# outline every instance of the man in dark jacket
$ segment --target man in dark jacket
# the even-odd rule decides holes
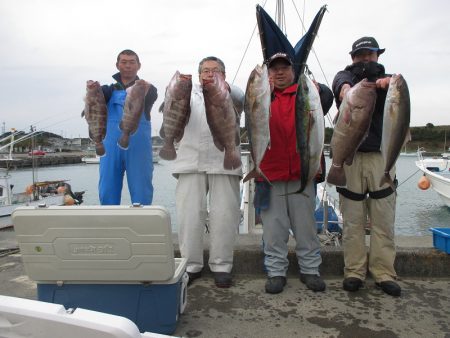
[[[362,37],[353,43],[351,52],[352,64],[336,74],[332,87],[338,109],[346,92],[364,78],[377,83],[377,98],[368,136],[359,147],[351,165],[344,166],[347,183],[346,188],[336,188],[340,195],[340,206],[344,221],[343,243],[345,268],[343,286],[344,290],[352,292],[357,291],[363,284],[368,268],[376,283],[384,292],[392,296],[401,296],[401,287],[395,282],[396,274],[394,267],[395,254],[394,231],[395,209],[396,198],[393,189],[387,184],[379,188],[379,183],[384,173],[384,163],[380,150],[383,125],[383,113],[390,77],[386,76],[384,66],[378,63],[378,57],[386,50],[380,48],[376,40],[372,37]],[[370,247],[368,258],[365,243],[365,227],[369,220],[371,228]],[[391,172],[391,177],[395,177],[395,166]]]

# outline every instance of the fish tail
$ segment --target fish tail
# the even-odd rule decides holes
[[[265,175],[259,168],[255,168],[252,170],[244,177],[243,182],[244,183],[249,180],[252,179],[259,177],[263,177],[263,178],[268,184],[272,185],[270,181]]]
[[[381,187],[385,184],[387,183],[391,187],[394,192],[396,191],[396,187],[389,173],[390,172],[385,172],[384,176],[381,178],[380,182],[379,187]]]
[[[239,168],[242,164],[241,161],[240,154],[235,148],[231,151],[227,151],[227,149],[225,149],[224,162],[224,168],[228,170],[231,170]]]
[[[163,146],[160,150],[159,152],[159,156],[165,160],[172,160],[176,159],[177,156],[175,148],[173,144],[173,142],[168,142],[166,140]]]
[[[244,177],[243,182],[244,183],[251,179],[253,179],[259,176],[256,170],[256,168],[255,168],[252,170]]]
[[[272,184],[268,178],[266,176],[261,170],[261,169],[258,168],[258,171],[259,173],[263,178],[266,182],[272,186]]]
[[[346,185],[346,179],[345,172],[342,166],[338,166],[333,163],[329,171],[327,178],[327,183],[339,187],[345,187]]]
[[[122,149],[127,150],[129,145],[129,134],[125,133],[123,133],[118,142],[118,146]]]
[[[101,141],[99,144],[98,142],[95,146],[96,155],[100,156],[100,157],[105,155],[106,152],[105,149],[104,145]]]

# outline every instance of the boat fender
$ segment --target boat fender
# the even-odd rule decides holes
[[[33,193],[34,189],[33,185],[28,185],[25,190],[25,192],[27,195],[31,195]]]
[[[418,184],[418,188],[422,190],[427,190],[430,186],[430,182],[428,178],[424,175],[419,179]]]

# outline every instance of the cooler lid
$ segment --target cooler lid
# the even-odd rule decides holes
[[[12,219],[25,270],[31,279],[42,282],[46,281],[123,282],[131,281],[138,282],[166,281],[174,277],[175,268],[170,217],[166,208],[154,206],[52,206],[50,207],[20,207],[13,212]]]
[[[81,337],[86,338],[150,338],[169,337],[169,336],[151,333],[148,332],[141,334],[135,324],[127,318],[95,311],[86,310],[81,308],[66,310],[62,305],[20,298],[4,296],[0,295],[0,334],[3,338],[2,332],[11,337],[23,337],[46,338],[58,337],[71,338],[77,338]]]

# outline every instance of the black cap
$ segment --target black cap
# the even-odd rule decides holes
[[[292,61],[288,54],[279,52],[273,55],[266,61],[268,68],[270,68],[272,62],[276,60],[277,59],[282,59],[284,60],[291,65],[294,63]]]
[[[367,49],[372,51],[376,51],[378,55],[384,53],[385,49],[380,49],[378,44],[374,37],[362,37],[354,42],[352,46],[352,51],[348,53],[352,55],[350,56],[354,56],[355,53],[360,50]]]

